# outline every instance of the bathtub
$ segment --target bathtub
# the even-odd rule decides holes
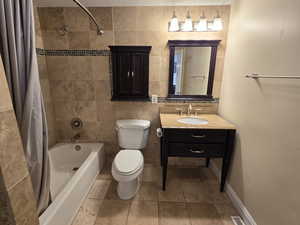
[[[97,176],[104,166],[104,160],[105,156],[103,144],[101,143],[78,143],[74,144],[70,143],[61,143],[63,144],[58,144],[49,150],[50,168],[50,191],[52,199],[52,203],[39,218],[41,225],[69,225],[71,224],[88,192]]]

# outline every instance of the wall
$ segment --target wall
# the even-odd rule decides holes
[[[48,129],[48,147],[50,148],[55,144],[57,143],[57,133],[55,121],[54,108],[52,97],[52,92],[50,88],[50,84],[48,74],[46,62],[46,57],[41,55],[37,55],[38,64],[40,79],[41,86],[44,102],[46,114]],[[42,36],[42,32],[40,28],[40,24],[37,7],[36,6],[37,3],[35,1],[34,6],[34,17],[35,21],[36,43],[36,47],[39,48],[44,48],[44,42]]]
[[[300,122],[299,118],[300,112],[299,102],[300,98],[300,81],[283,79],[261,79],[257,81],[244,78],[246,74],[251,72],[272,75],[300,75],[299,53],[300,49],[299,43],[300,39],[299,25],[300,15],[300,2],[296,0],[279,1],[281,0],[249,1],[235,0],[233,4],[224,72],[224,78],[219,112],[222,116],[236,124],[238,131],[238,136],[230,179],[230,183],[254,218],[258,225],[281,225],[285,224],[294,225],[299,224],[300,201],[299,197],[300,182],[299,175],[300,167],[299,160],[300,156],[299,139]]]
[[[0,94],[1,98],[0,105],[0,178],[0,222],[4,224],[13,224],[22,225],[26,224],[35,225],[39,224],[36,212],[36,201],[34,197],[30,176],[27,168],[21,140],[17,123],[11,101],[1,57],[0,55]]]
[[[216,77],[214,84],[214,96],[219,97],[223,66],[224,53],[226,45],[227,29],[229,21],[229,6],[219,7],[175,7],[178,18],[184,18],[189,8],[195,20],[204,9],[207,16],[212,19],[218,9],[225,22],[225,29],[220,32],[192,33],[167,33],[167,25],[172,15],[173,7],[139,7],[89,8],[103,27],[105,32],[104,36],[96,36],[95,25],[91,24],[88,18],[79,8],[39,8],[39,13],[43,40],[45,49],[96,49],[100,50],[107,49],[109,45],[152,45],[150,60],[150,94],[157,94],[163,97],[167,96],[169,53],[167,45],[167,40],[182,39],[222,39],[218,54]],[[148,148],[144,153],[147,162],[156,163],[159,159],[159,141],[155,134],[155,130],[159,125],[158,114],[160,105],[142,102],[111,102],[111,88],[108,56],[47,56],[47,68],[54,105],[58,135],[58,141],[70,140],[71,136],[76,133],[70,128],[70,120],[74,117],[80,117],[85,121],[81,139],[94,141],[99,140],[104,142],[109,153],[114,153],[118,150],[116,135],[114,127],[117,119],[133,118],[148,119],[153,123]]]

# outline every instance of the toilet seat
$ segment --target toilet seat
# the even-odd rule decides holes
[[[114,160],[113,165],[116,170],[116,172],[123,176],[129,176],[135,173],[141,169],[142,167],[143,169],[143,157],[142,153],[138,150],[132,150],[124,149],[126,150],[121,150],[116,156]]]

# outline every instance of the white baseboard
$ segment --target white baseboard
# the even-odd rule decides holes
[[[239,213],[241,217],[246,225],[257,225],[257,224],[250,213],[240,199],[229,183],[226,182],[225,187],[225,191],[231,200],[234,206]],[[221,171],[219,170],[214,162],[210,162],[210,167],[215,175],[220,179],[221,175]]]

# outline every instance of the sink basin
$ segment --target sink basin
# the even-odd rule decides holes
[[[178,122],[186,124],[197,125],[203,125],[208,124],[208,121],[204,119],[192,117],[183,117],[185,118],[181,118],[177,120]]]

